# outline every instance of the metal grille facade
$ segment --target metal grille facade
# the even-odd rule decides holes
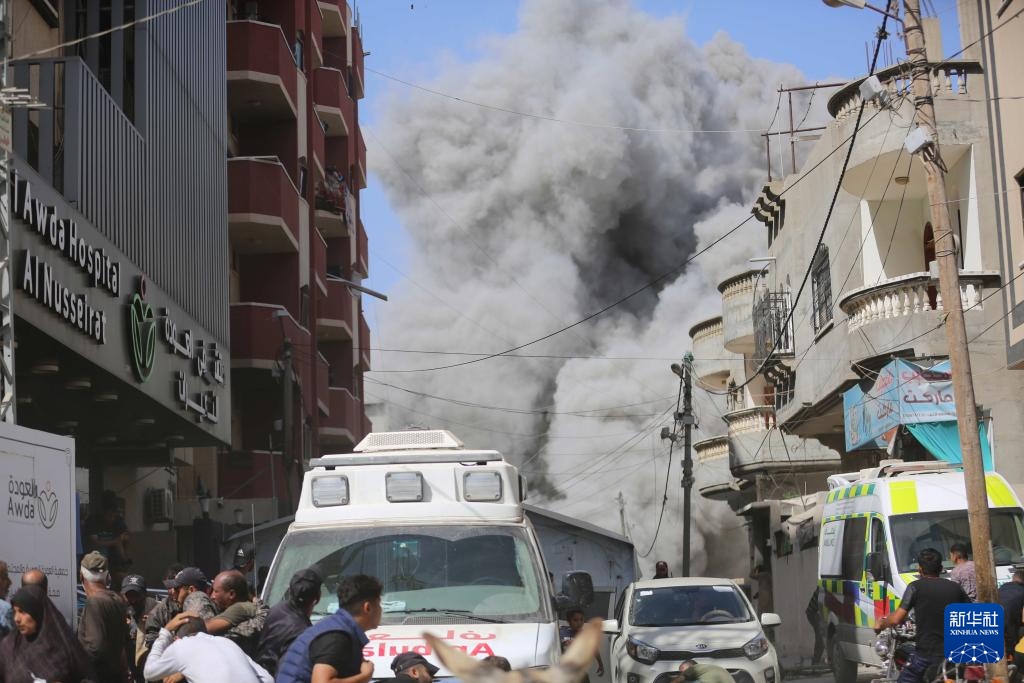
[[[817,332],[833,319],[833,312],[829,256],[827,246],[820,245],[813,260],[811,274],[812,298],[812,322],[814,331]]]
[[[757,361],[762,361],[772,355],[790,355],[794,353],[793,325],[788,318],[791,306],[789,293],[784,291],[771,292],[767,291],[756,303],[754,313],[755,352]]]

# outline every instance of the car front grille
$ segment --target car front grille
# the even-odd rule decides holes
[[[742,648],[728,648],[730,649],[683,651],[660,651],[659,660],[675,660],[682,661],[690,659],[705,659],[709,658],[716,659],[745,657],[744,652]]]
[[[746,671],[739,669],[727,669],[736,683],[755,683],[753,677]],[[670,671],[661,674],[654,679],[653,683],[671,683],[680,676],[679,671]]]

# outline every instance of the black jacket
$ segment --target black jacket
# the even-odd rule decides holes
[[[298,636],[312,624],[307,616],[304,609],[294,604],[289,599],[280,602],[271,608],[261,632],[255,660],[272,675],[276,675],[279,659]]]

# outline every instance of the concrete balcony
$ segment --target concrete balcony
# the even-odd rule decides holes
[[[311,247],[313,259],[313,265],[314,277],[317,285],[323,295],[327,296],[327,289],[326,256],[327,246],[326,242],[318,230],[313,230],[311,238]]]
[[[900,160],[903,144],[913,120],[913,106],[909,71],[902,64],[880,70],[876,75],[888,92],[888,102],[895,113],[878,115],[878,100],[872,100],[866,105],[861,129],[842,184],[844,190],[869,201],[883,200],[889,177],[906,173],[905,159]],[[984,129],[974,122],[984,117],[984,108],[977,109],[978,94],[984,91],[984,78],[980,63],[973,61],[950,61],[931,66],[932,88],[939,128],[939,140],[944,161],[950,169],[969,151],[972,143],[984,141]],[[845,137],[851,132],[862,102],[858,88],[864,79],[858,79],[840,88],[829,100],[828,109],[840,126],[840,134]],[[926,195],[924,172],[912,165],[908,183],[899,194],[909,200],[916,200]]]
[[[323,36],[327,38],[347,37],[350,20],[347,2],[344,0],[319,0],[318,4],[323,16]]]
[[[300,202],[298,193],[283,165],[276,157],[239,157],[228,160],[228,212],[229,236],[232,247],[237,251],[253,253],[296,253],[299,246],[299,212]]]
[[[724,328],[722,316],[717,316],[703,321],[692,327],[689,332],[694,360],[694,372],[703,384],[718,388],[726,388],[730,374],[739,369],[743,358],[727,351],[724,345]]]
[[[356,165],[354,182],[355,181],[359,189],[365,189],[367,185],[366,164],[366,149],[365,142],[361,130],[357,124],[356,128],[355,151]]]
[[[343,73],[338,69],[323,67],[316,70],[315,75],[315,108],[322,121],[327,125],[326,137],[347,137],[355,127],[355,104],[348,93],[348,86]]]
[[[325,130],[318,116],[314,116],[313,123],[308,130],[312,147],[314,162],[319,173],[321,179],[325,177],[326,157]]]
[[[727,436],[723,435],[696,442],[693,446],[699,475],[698,480],[698,490],[701,496],[717,500],[723,500],[728,498],[737,491],[734,484],[734,480],[729,469],[729,441]]]
[[[353,339],[353,326],[355,317],[354,297],[349,287],[342,283],[328,279],[326,283],[327,294],[326,298],[321,300],[318,312],[317,325],[317,335],[319,340],[328,341],[344,341]]]
[[[848,330],[851,334],[860,328],[892,320],[899,326],[905,325],[907,317],[925,316],[929,323],[935,322],[944,308],[937,281],[932,280],[930,273],[918,272],[892,278],[878,284],[856,289],[844,294],[839,301],[840,308],[848,317]],[[982,293],[984,288],[998,286],[1000,277],[997,272],[972,272],[962,271],[960,275],[960,291],[961,303],[966,315],[978,314],[983,310]]]
[[[244,122],[295,119],[297,110],[297,83],[298,73],[294,58],[280,26],[252,20],[227,22],[227,90],[229,111],[237,121]]]
[[[320,421],[320,439],[321,449],[326,453],[349,452],[361,436],[363,420],[362,404],[347,388],[329,387],[329,414]]]
[[[318,4],[311,13],[311,19],[308,32],[312,37],[312,51],[311,55],[314,60],[312,66],[315,69],[324,65],[323,28],[323,15]]]
[[[364,371],[369,371],[371,368],[371,339],[369,326],[363,314],[359,313],[359,350],[360,368]]]
[[[792,474],[823,471],[836,467],[840,464],[839,454],[826,448],[813,439],[803,439],[775,430],[776,418],[774,409],[770,406],[757,406],[727,413],[725,417],[729,427],[729,469],[735,478],[749,478],[759,474],[781,471]]]
[[[281,353],[283,342],[283,335],[287,335],[295,347],[308,348],[310,334],[289,313],[282,318],[275,315],[281,311],[286,311],[283,307],[271,304],[251,302],[231,303],[230,312],[231,340],[231,363],[233,368],[253,368],[271,370],[276,366]]]
[[[354,270],[363,277],[368,277],[368,240],[366,232],[360,217],[358,221],[356,260],[353,264]]]
[[[352,90],[352,94],[355,99],[362,99],[364,95],[364,56],[361,35],[361,30],[355,28],[350,31],[352,46],[352,71],[353,77]]]
[[[754,287],[759,275],[760,270],[751,270],[726,279],[718,285],[718,289],[722,296],[723,345],[726,350],[738,354],[749,354],[754,352],[755,341],[753,321]]]
[[[322,354],[318,352],[316,360],[317,386],[317,400],[319,409],[322,415],[329,415],[330,411],[329,370],[329,364]]]

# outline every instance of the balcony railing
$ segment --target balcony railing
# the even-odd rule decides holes
[[[227,71],[229,108],[233,117],[240,121],[290,119],[296,116],[298,74],[294,57],[279,25],[250,20],[227,22]]]
[[[359,342],[361,366],[364,371],[369,371],[371,367],[370,361],[371,357],[370,347],[371,349],[370,329],[364,316],[361,312],[359,315]]]
[[[322,12],[318,5],[315,5],[311,14],[311,24],[309,28],[309,33],[312,34],[312,43],[313,49],[311,54],[314,58],[313,68],[317,68],[323,65],[324,61],[323,48],[323,17]]]
[[[321,300],[318,312],[317,337],[322,340],[353,340],[354,308],[354,298],[349,287],[343,283],[333,280],[326,281],[327,297]]]
[[[732,498],[741,490],[729,469],[729,440],[727,436],[722,435],[696,442],[693,447],[700,467],[700,475],[698,479],[699,492],[703,497],[719,500]]]
[[[976,80],[979,92],[984,89],[981,64],[976,61],[946,61],[941,63],[930,65],[933,96],[937,98],[949,97],[966,99],[969,95],[968,85]],[[861,98],[859,88],[863,78],[851,82],[838,90],[828,101],[828,112],[839,121],[851,116],[856,116],[861,104]],[[892,98],[910,94],[912,85],[909,71],[903,63],[881,70],[876,74],[882,84]],[[877,100],[872,102],[869,106],[877,107]]]
[[[346,0],[319,0],[318,4],[323,15],[323,34],[325,38],[345,37],[348,33],[349,19],[348,6]]]
[[[344,447],[354,445],[361,436],[363,422],[362,405],[358,398],[354,397],[348,389],[335,387],[329,387],[329,415],[321,419],[320,426],[320,442],[335,447]]]
[[[327,245],[325,240],[320,234],[319,230],[312,230],[313,234],[311,240],[311,246],[313,258],[314,276],[322,292],[326,294],[327,273],[326,272],[326,257]]]
[[[729,436],[733,437],[750,432],[764,432],[775,427],[775,415],[773,407],[761,405],[738,410],[726,413],[725,418],[729,426]]]
[[[271,369],[277,364],[282,348],[282,325],[285,333],[292,341],[293,345],[301,347],[308,345],[309,333],[289,314],[282,318],[274,315],[285,309],[278,305],[251,302],[231,303],[230,312],[232,365],[238,367],[252,367]]]
[[[351,31],[352,49],[352,72],[353,76],[352,85],[352,96],[356,99],[361,99],[364,95],[364,58],[361,34],[361,30],[357,27]]]
[[[365,189],[367,185],[366,166],[366,148],[364,139],[360,128],[357,124],[356,129],[356,141],[355,139],[356,148],[355,153],[357,162],[356,167],[356,179],[360,189]]]
[[[723,328],[724,347],[731,352],[740,354],[753,352],[754,348],[754,337],[752,321],[752,314],[754,298],[754,287],[759,278],[760,270],[751,270],[723,280],[717,287],[722,296]]]
[[[299,199],[297,191],[284,167],[276,157],[241,157],[228,159],[228,205],[229,234],[233,248],[242,251],[268,253],[297,252],[299,244]]]
[[[755,340],[755,360],[760,362],[772,355],[786,355],[794,353],[793,324],[789,314],[791,309],[790,296],[786,291],[767,291],[762,294],[755,307],[753,314],[753,320]]]
[[[326,162],[325,130],[318,116],[314,116],[312,124],[308,129],[311,141],[313,152],[313,157],[322,178],[325,176]]]
[[[357,272],[364,277],[368,277],[368,240],[366,232],[360,217],[358,221],[357,244],[357,260],[353,265]]]
[[[322,413],[329,414],[330,409],[329,373],[329,363],[323,355],[318,352],[316,369],[317,375],[317,399]]]
[[[692,347],[694,358],[694,366],[696,374],[703,382],[723,386],[731,371],[731,361],[727,359],[731,355],[726,351],[724,345],[724,327],[722,315],[701,322],[691,328],[689,334],[692,341]]]
[[[937,282],[926,272],[919,272],[893,278],[878,284],[860,288],[847,293],[839,300],[839,306],[848,317],[848,330],[852,331],[860,327],[888,319],[901,318],[945,310]],[[999,273],[991,271],[965,272],[960,274],[960,291],[961,303],[965,312],[983,310],[982,292],[984,288],[998,285]]]

